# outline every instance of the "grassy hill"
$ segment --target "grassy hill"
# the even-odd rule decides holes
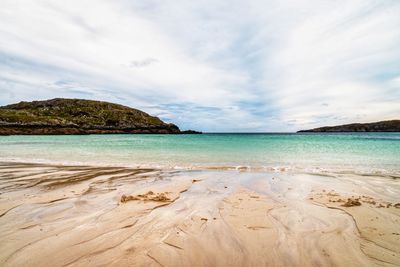
[[[370,123],[357,123],[335,126],[328,126],[307,130],[302,130],[298,132],[400,132],[400,120],[389,120],[387,121],[382,121]]]
[[[5,134],[39,134],[44,133],[49,134],[53,134],[63,133],[63,128],[65,134],[72,133],[174,133],[181,133],[177,125],[165,123],[157,117],[152,116],[142,111],[121,105],[107,102],[89,100],[56,98],[50,100],[27,102],[22,102],[0,107],[0,133]]]

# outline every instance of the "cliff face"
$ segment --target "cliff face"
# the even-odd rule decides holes
[[[349,124],[337,126],[331,126],[323,127],[307,130],[302,130],[297,132],[400,132],[400,120],[391,120],[389,121],[383,121],[371,123],[359,123]]]
[[[136,109],[116,104],[106,102],[76,99],[65,99],[57,98],[52,100],[26,102],[0,107],[0,134],[4,135],[17,134],[101,134],[124,133],[150,133],[177,134],[181,132],[176,125],[165,123],[158,118]]]

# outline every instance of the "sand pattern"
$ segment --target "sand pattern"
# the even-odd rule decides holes
[[[346,213],[353,219],[357,230],[361,238],[361,250],[369,257],[379,261],[383,264],[386,264],[395,266],[400,264],[400,203],[394,203],[370,196],[353,194],[349,195],[341,194],[332,189],[328,192],[325,190],[321,192],[312,192],[310,199],[331,209],[337,209]]]
[[[61,166],[0,163],[0,256],[0,266],[273,266],[400,266],[400,180],[384,177],[353,177],[349,175],[326,175],[283,173],[254,173],[240,170],[196,171],[169,171],[115,167]]]

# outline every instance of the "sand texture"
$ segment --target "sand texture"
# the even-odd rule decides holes
[[[1,163],[0,171],[0,266],[274,266],[400,266],[400,180],[392,178],[349,174],[324,174],[256,172],[224,170],[182,171],[112,167],[64,166],[31,164]]]

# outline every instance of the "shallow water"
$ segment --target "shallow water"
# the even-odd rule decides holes
[[[0,161],[18,161],[72,164],[111,165],[169,168],[228,168],[246,167],[255,169],[260,168],[276,170],[289,169],[314,170],[318,169],[355,170],[366,172],[379,172],[398,173],[400,169],[400,133],[356,133],[312,134],[307,133],[289,134],[213,134],[191,135],[90,135],[68,136],[0,136]]]

